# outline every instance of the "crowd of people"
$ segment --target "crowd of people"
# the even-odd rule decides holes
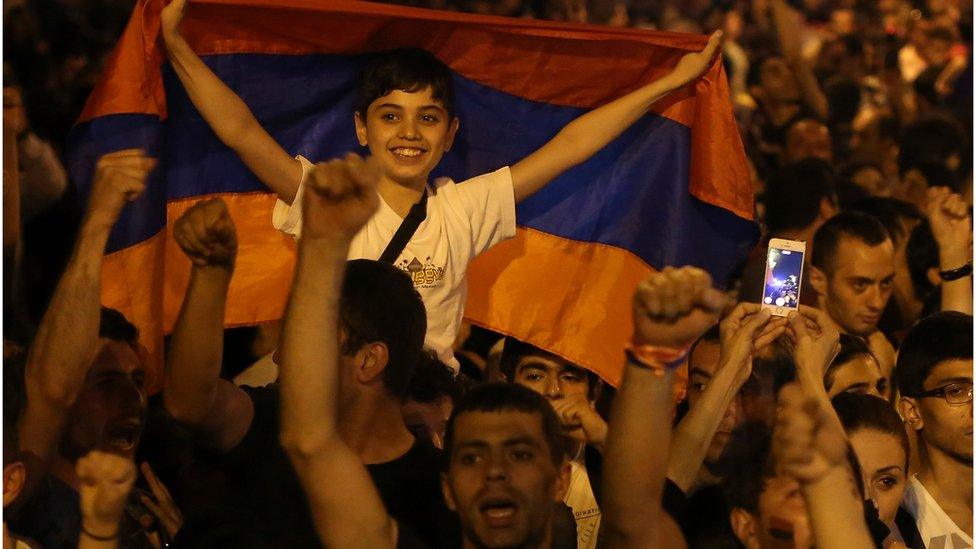
[[[685,55],[668,75],[579,117],[539,150],[511,166],[461,182],[428,178],[457,132],[451,71],[428,51],[407,49],[374,54],[363,74],[355,114],[357,139],[369,152],[315,164],[278,146],[237,96],[202,61],[179,32],[187,0],[172,0],[162,10],[160,36],[177,79],[214,132],[279,199],[271,225],[297,238],[298,259],[286,311],[280,324],[226,330],[222,322],[239,242],[233,219],[220,197],[197,203],[174,222],[172,236],[193,267],[176,324],[167,338],[162,392],[148,395],[139,330],[122,313],[100,305],[102,262],[110,232],[127,203],[139,196],[158,161],[135,149],[107,153],[95,166],[91,191],[82,201],[62,164],[69,131],[133,4],[120,1],[13,0],[4,4],[4,290],[3,437],[4,547],[525,547],[967,548],[973,546],[972,5],[956,0],[426,0],[407,4],[485,14],[711,34],[705,49]],[[762,237],[727,287],[696,266],[664,266],[633,290],[633,337],[620,354],[624,381],[615,389],[586,368],[522,341],[463,323],[466,264],[515,232],[515,205],[603,148],[665,96],[697,79],[720,53],[727,70],[733,107],[751,170]],[[770,238],[806,242],[803,272],[789,294],[800,302],[783,317],[760,305]],[[417,286],[394,261],[408,248],[446,259],[456,272],[438,287]]]

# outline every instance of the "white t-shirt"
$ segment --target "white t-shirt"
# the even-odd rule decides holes
[[[910,480],[904,498],[903,504],[905,508],[914,518],[922,540],[925,545],[926,549],[968,549],[973,547],[973,539],[957,526],[953,520],[945,513],[914,474]]]
[[[515,207],[513,181],[508,166],[497,171],[472,178],[459,184],[448,178],[439,178],[428,186],[427,217],[419,226],[393,265],[410,275],[425,304],[428,324],[425,345],[436,351],[440,359],[457,371],[460,366],[453,356],[452,347],[461,324],[467,289],[466,272],[469,262],[492,246],[515,236]],[[367,259],[378,260],[402,222],[402,218],[381,199],[379,209],[354,238],[350,247],[349,259]],[[313,165],[305,157],[297,156],[303,167],[302,182],[291,207],[279,199],[273,212],[273,225],[282,232],[298,237],[301,231],[301,207],[305,181]]]
[[[601,513],[595,498],[585,466],[576,461],[572,461],[570,484],[563,502],[572,509],[576,521],[578,549],[592,549],[597,547],[597,540],[601,517]]]

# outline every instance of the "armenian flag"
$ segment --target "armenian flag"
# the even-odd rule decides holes
[[[208,66],[244,100],[262,124],[286,150],[318,162],[358,150],[353,121],[355,90],[365,54],[400,47],[423,47],[445,62],[453,71],[460,128],[455,144],[432,176],[447,175],[458,181],[514,163],[544,144],[575,117],[665,75],[688,52],[702,50],[706,36],[462,14],[348,0],[192,0],[183,23],[183,35]],[[663,266],[691,264],[706,268],[720,285],[729,279],[759,236],[753,217],[753,192],[745,155],[732,113],[722,61],[717,60],[703,78],[657,103],[651,112],[587,162],[566,173],[517,207],[518,236],[475,260],[469,272],[469,299],[465,314],[473,323],[520,338],[592,370],[614,385],[621,379],[623,348],[631,333],[630,300],[637,281]],[[189,278],[190,264],[172,239],[171,223],[196,202],[220,195],[227,203],[237,226],[240,246],[225,319],[227,327],[268,323],[282,317],[295,261],[295,242],[271,227],[274,196],[213,133],[197,112],[167,63],[160,33],[161,0],[139,0],[124,32],[69,139],[68,170],[83,192],[90,188],[93,165],[102,153],[138,147],[161,160],[141,197],[126,208],[111,235],[103,265],[102,303],[119,310],[140,327],[142,342],[151,353],[150,386],[158,390],[162,377],[162,336],[173,328]]]

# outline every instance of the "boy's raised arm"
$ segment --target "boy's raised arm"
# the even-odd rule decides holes
[[[538,150],[511,167],[516,202],[520,202],[538,191],[565,171],[587,160],[617,137],[646,113],[653,104],[671,92],[700,77],[710,66],[721,45],[722,34],[719,30],[711,36],[705,48],[700,52],[685,55],[669,74],[635,91],[583,115],[568,124],[551,140]]]
[[[194,105],[222,142],[235,151],[252,172],[284,201],[291,204],[295,197],[302,178],[302,167],[299,161],[288,154],[259,123],[244,102],[214,74],[192,49],[179,32],[179,26],[184,14],[188,0],[174,0],[161,11],[161,30],[170,62]]]
[[[280,377],[281,403],[281,441],[304,488],[319,538],[326,547],[395,547],[397,534],[395,523],[389,516],[367,470],[359,458],[341,438],[338,429],[339,339],[339,304],[350,241],[378,208],[376,188],[379,177],[378,167],[351,154],[344,159],[322,164],[310,181],[303,205],[304,227],[298,246],[298,259],[294,281],[283,324]]]

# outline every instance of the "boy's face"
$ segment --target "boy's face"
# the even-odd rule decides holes
[[[973,401],[951,405],[942,395],[917,398],[902,397],[901,411],[908,420],[909,426],[921,434],[922,439],[929,452],[937,451],[959,462],[971,466],[973,461]],[[930,371],[923,384],[922,391],[931,391],[953,384],[972,387],[973,360],[951,359],[939,363]]]
[[[358,139],[361,145],[369,147],[371,155],[380,160],[384,176],[395,183],[415,188],[426,183],[430,173],[437,165],[445,152],[450,149],[458,127],[457,119],[451,119],[441,102],[433,97],[431,88],[427,87],[414,92],[396,90],[375,100],[369,107],[367,113],[357,113],[355,119]]]
[[[540,414],[515,411],[481,412],[472,411],[461,414],[455,418],[452,447],[447,449],[450,461],[447,473],[442,476],[442,485],[448,506],[457,512],[466,538],[478,547],[537,547],[549,533],[553,502],[562,500],[568,485],[569,467],[566,462],[557,467],[553,462]]]
[[[814,267],[811,272],[811,283],[819,295],[819,304],[844,331],[856,335],[870,335],[875,331],[892,291],[892,286],[895,273],[893,245],[889,239],[876,246],[871,246],[856,238],[842,237],[837,247],[831,273],[827,274]]]

